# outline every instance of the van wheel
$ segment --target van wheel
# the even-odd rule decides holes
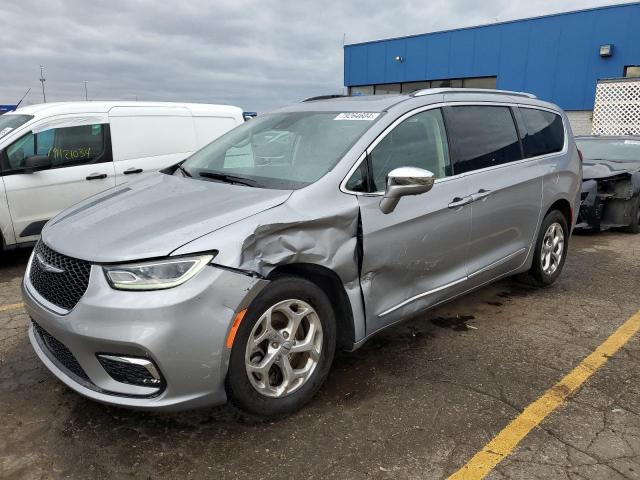
[[[635,234],[640,233],[640,193],[632,200],[631,216],[632,223],[622,230],[626,232]]]
[[[336,341],[336,324],[334,312],[327,296],[317,285],[300,277],[281,277],[272,281],[249,306],[236,335],[232,349],[226,383],[226,390],[231,403],[252,419],[265,420],[277,418],[294,412],[311,400],[326,379],[334,357]]]
[[[559,276],[563,268],[565,261],[568,247],[569,233],[566,219],[561,212],[554,210],[547,214],[542,223],[535,246],[533,264],[529,271],[529,275],[534,285],[541,286],[545,286],[553,284]]]

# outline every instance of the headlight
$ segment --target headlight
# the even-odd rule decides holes
[[[133,264],[104,266],[103,269],[110,284],[114,289],[129,290],[155,290],[172,288],[182,284],[197,274],[213,259],[215,255],[201,255],[203,256],[186,257]]]

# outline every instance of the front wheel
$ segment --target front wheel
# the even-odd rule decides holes
[[[332,364],[336,341],[336,324],[333,310],[326,294],[314,283],[299,277],[281,277],[272,281],[251,304],[237,332],[232,349],[226,383],[226,388],[230,401],[243,412],[259,419],[270,419],[289,414],[299,409],[312,398],[324,382]]]
[[[565,262],[569,236],[569,232],[566,218],[561,212],[554,210],[547,214],[542,223],[535,246],[533,263],[529,273],[530,277],[537,286],[545,286],[550,285],[556,281],[562,270]]]

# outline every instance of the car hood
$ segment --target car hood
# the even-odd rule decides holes
[[[44,228],[42,234],[43,241],[51,248],[65,255],[95,262],[117,262],[165,256],[186,243],[230,224],[281,204],[290,196],[291,191],[255,188],[234,184],[197,180],[158,173],[137,182],[125,185],[90,198],[54,217]]]
[[[595,161],[585,160],[583,163],[583,179],[597,179],[609,177],[640,170],[640,162],[635,162],[631,161],[627,162],[618,161],[600,160]]]

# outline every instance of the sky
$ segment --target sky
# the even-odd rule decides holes
[[[14,104],[31,88],[24,104],[41,103],[40,65],[44,66],[46,101],[84,100],[86,83],[89,100],[132,100],[219,103],[237,105],[245,110],[265,112],[316,95],[343,92],[343,42],[353,43],[529,17],[619,3],[599,0],[391,0],[314,1],[300,0],[222,0],[166,2],[155,0],[117,0],[88,2],[84,0],[0,0],[0,103]]]

